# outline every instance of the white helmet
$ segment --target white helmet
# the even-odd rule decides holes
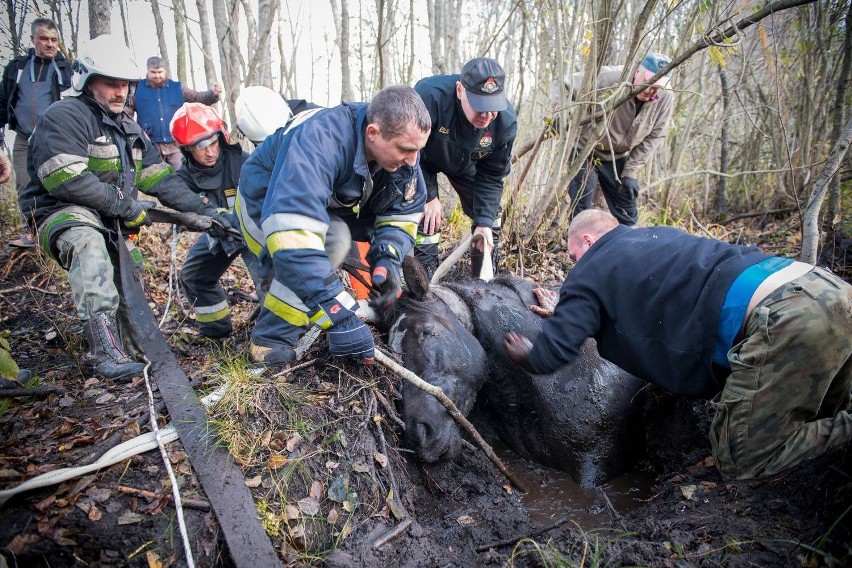
[[[97,37],[85,43],[79,50],[77,57],[72,65],[72,72],[71,87],[65,94],[69,96],[77,96],[81,95],[89,78],[93,76],[101,76],[120,80],[137,81],[143,76],[136,62],[135,56],[122,40],[116,36],[105,34]]]
[[[292,117],[292,112],[284,99],[278,94],[266,87],[260,86],[249,86],[244,89],[235,102],[236,125],[243,135],[257,145],[279,128],[285,126]]]

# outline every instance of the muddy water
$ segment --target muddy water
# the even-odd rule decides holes
[[[615,512],[621,515],[638,508],[651,496],[653,476],[639,472],[629,472],[601,487],[585,489],[577,485],[566,473],[524,460],[507,448],[494,447],[495,451],[506,466],[525,486],[528,492],[520,498],[532,521],[547,525],[567,518],[585,528],[617,525]]]

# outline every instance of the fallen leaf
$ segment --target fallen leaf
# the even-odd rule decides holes
[[[474,519],[469,515],[463,515],[457,518],[458,525],[465,526],[471,525],[475,523]]]
[[[101,519],[103,515],[101,511],[93,504],[90,508],[87,516],[89,520],[95,522]]]
[[[163,564],[156,552],[150,550],[146,552],[146,559],[148,568],[163,568]]]
[[[286,443],[286,448],[288,453],[294,452],[296,448],[303,439],[300,434],[296,433],[289,437]]]
[[[378,464],[383,468],[387,467],[388,462],[388,458],[383,454],[377,451],[373,451],[373,457]]]
[[[290,505],[285,506],[285,513],[287,520],[295,520],[299,519],[301,515],[299,510],[296,506]]]
[[[286,464],[289,459],[288,457],[279,453],[275,453],[271,455],[267,465],[268,468],[274,470],[279,468]]]
[[[16,470],[10,469],[0,469],[0,480],[14,479],[20,477],[20,474]]]
[[[319,512],[320,506],[319,501],[315,498],[310,497],[299,500],[297,503],[299,510],[303,513],[310,516],[314,516]]]
[[[327,522],[331,525],[335,525],[337,522],[339,518],[339,513],[335,507],[332,507],[328,514],[327,518]]]
[[[717,486],[718,485],[714,482],[710,481],[703,481],[698,484],[699,488],[706,492],[706,491],[710,491],[716,488]]]
[[[505,485],[502,485],[503,490],[509,495],[511,495],[513,494],[513,490],[511,486],[507,484],[503,484]]]
[[[19,534],[12,539],[7,546],[8,549],[16,555],[20,555],[28,549],[30,545],[40,541],[42,539],[38,535],[32,534]]]
[[[340,466],[339,462],[336,462],[330,460],[326,462],[325,467],[330,470],[333,470]]]
[[[321,499],[323,491],[323,483],[320,481],[313,481],[310,488],[309,496],[317,499]]]
[[[290,536],[295,539],[303,538],[305,534],[305,527],[301,522],[293,527],[290,527],[289,530]]]
[[[696,485],[681,485],[680,488],[682,495],[688,500],[694,499],[694,494],[697,488]]]
[[[125,525],[134,524],[139,522],[143,520],[143,516],[138,514],[134,513],[128,511],[122,514],[117,520],[117,525]]]
[[[359,473],[368,473],[370,470],[370,466],[359,461],[357,461],[352,463],[352,469]]]
[[[245,485],[250,488],[258,488],[261,484],[262,478],[260,474],[256,476],[245,480]]]

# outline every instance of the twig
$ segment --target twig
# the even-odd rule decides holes
[[[615,519],[619,524],[624,531],[628,533],[628,529],[622,517],[615,508],[609,498],[604,488],[601,486],[600,491],[609,509],[612,513]]]
[[[8,388],[0,389],[0,398],[9,398],[32,397],[42,398],[54,394],[65,394],[65,388],[61,386],[50,386],[52,387],[12,388]]]
[[[404,519],[393,529],[391,531],[380,537],[373,543],[372,547],[375,551],[380,548],[385,544],[401,535],[409,528],[412,523],[412,519],[409,517]]]
[[[740,219],[773,215],[777,215],[791,213],[797,209],[791,207],[789,208],[784,208],[739,214],[725,220],[718,222],[721,224],[727,224]]]
[[[370,387],[378,401],[383,407],[391,420],[399,427],[403,430],[405,430],[405,425],[394,409],[384,395],[374,387]]]
[[[539,528],[528,534],[520,535],[506,539],[482,545],[476,548],[476,552],[484,552],[490,549],[504,546],[513,545],[517,542],[525,538],[529,538],[537,536],[559,527],[568,522],[569,518],[563,518],[556,522],[546,526]]]
[[[440,388],[428,383],[395,361],[387,354],[377,347],[375,351],[376,360],[410,383],[435,397],[447,410],[452,417],[470,434],[492,462],[519,491],[527,493],[525,486],[508,470],[490,446],[480,435],[475,428],[461,413],[453,402],[444,393]]]
[[[162,494],[127,486],[119,485],[118,489],[120,493],[132,495],[137,495],[150,500],[159,499]],[[186,498],[182,500],[183,505],[189,508],[204,511],[211,511],[211,506],[206,500],[196,499],[188,499]],[[173,497],[169,496],[169,500],[173,502]]]
[[[22,291],[27,290],[34,290],[45,294],[52,295],[60,295],[59,292],[47,290],[45,289],[30,285],[19,285],[11,288],[0,290],[0,296],[8,294]]]

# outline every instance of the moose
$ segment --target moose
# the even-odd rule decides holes
[[[466,415],[477,401],[499,436],[520,456],[568,472],[581,486],[591,487],[620,475],[634,462],[647,437],[644,427],[649,389],[644,382],[599,356],[594,340],[588,339],[578,360],[549,375],[533,375],[509,359],[502,347],[504,335],[512,329],[534,339],[541,331],[542,318],[528,308],[536,302],[532,282],[516,277],[504,277],[488,282],[477,280],[430,286],[422,267],[413,259],[407,258],[403,265],[407,290],[392,311],[382,315],[388,330],[388,347],[400,358],[405,366],[441,389]],[[455,458],[461,449],[461,431],[442,405],[430,395],[406,383],[402,388],[402,414],[406,427],[406,441],[426,463]]]

